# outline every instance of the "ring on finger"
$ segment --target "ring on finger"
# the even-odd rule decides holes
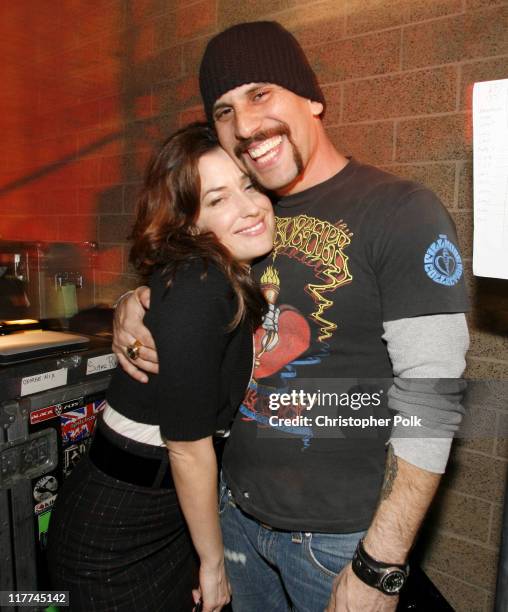
[[[135,360],[139,357],[139,353],[141,346],[142,348],[142,343],[138,340],[136,339],[133,343],[126,347],[126,350],[125,350],[127,357],[134,361]]]

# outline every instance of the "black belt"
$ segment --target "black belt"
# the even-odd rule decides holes
[[[152,458],[140,456],[120,447],[115,444],[97,427],[89,451],[89,458],[96,467],[104,473],[118,480],[135,485],[154,488],[174,489],[175,488],[169,464],[169,459],[164,447],[159,447],[165,454],[160,458]]]

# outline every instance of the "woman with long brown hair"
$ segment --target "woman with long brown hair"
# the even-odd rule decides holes
[[[70,609],[91,611],[146,610],[188,611],[202,597],[204,612],[219,611],[231,598],[224,566],[224,554],[218,516],[217,465],[213,434],[226,431],[246,389],[252,370],[252,332],[261,321],[266,304],[255,282],[249,277],[250,262],[272,249],[274,222],[271,204],[220,147],[213,130],[203,124],[194,124],[175,133],[164,144],[149,166],[132,236],[131,262],[150,279],[151,301],[145,320],[156,342],[161,369],[143,385],[118,368],[107,394],[108,405],[97,429],[88,456],[79,463],[60,492],[53,511],[48,540],[48,561],[54,589],[70,591]],[[195,552],[199,560],[198,587],[193,574]]]

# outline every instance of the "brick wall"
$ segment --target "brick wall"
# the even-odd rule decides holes
[[[2,2],[0,8],[1,29],[0,48],[5,71],[0,100],[0,126],[3,144],[0,154],[0,237],[9,239],[98,240],[101,248],[99,300],[109,301],[137,281],[127,262],[127,238],[143,168],[153,145],[174,128],[201,116],[196,70],[203,48],[212,33],[241,20],[275,18],[295,33],[304,46],[329,99],[326,123],[336,145],[345,152],[426,184],[438,193],[457,223],[474,304],[471,317],[472,345],[468,362],[469,378],[508,379],[508,294],[505,282],[471,278],[472,228],[471,92],[474,81],[508,77],[508,3],[494,0],[258,0],[250,3],[236,0],[69,0],[62,1],[26,0],[20,3]],[[508,456],[507,447],[494,439],[458,443],[425,534],[425,569],[458,611],[491,610],[502,501]],[[506,408],[493,406],[490,417],[506,424]]]

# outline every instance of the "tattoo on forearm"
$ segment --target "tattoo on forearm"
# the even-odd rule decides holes
[[[381,501],[387,500],[391,493],[393,488],[393,484],[396,478],[398,471],[398,466],[397,457],[394,453],[393,446],[389,443],[387,454],[386,466],[384,479],[381,491]]]

